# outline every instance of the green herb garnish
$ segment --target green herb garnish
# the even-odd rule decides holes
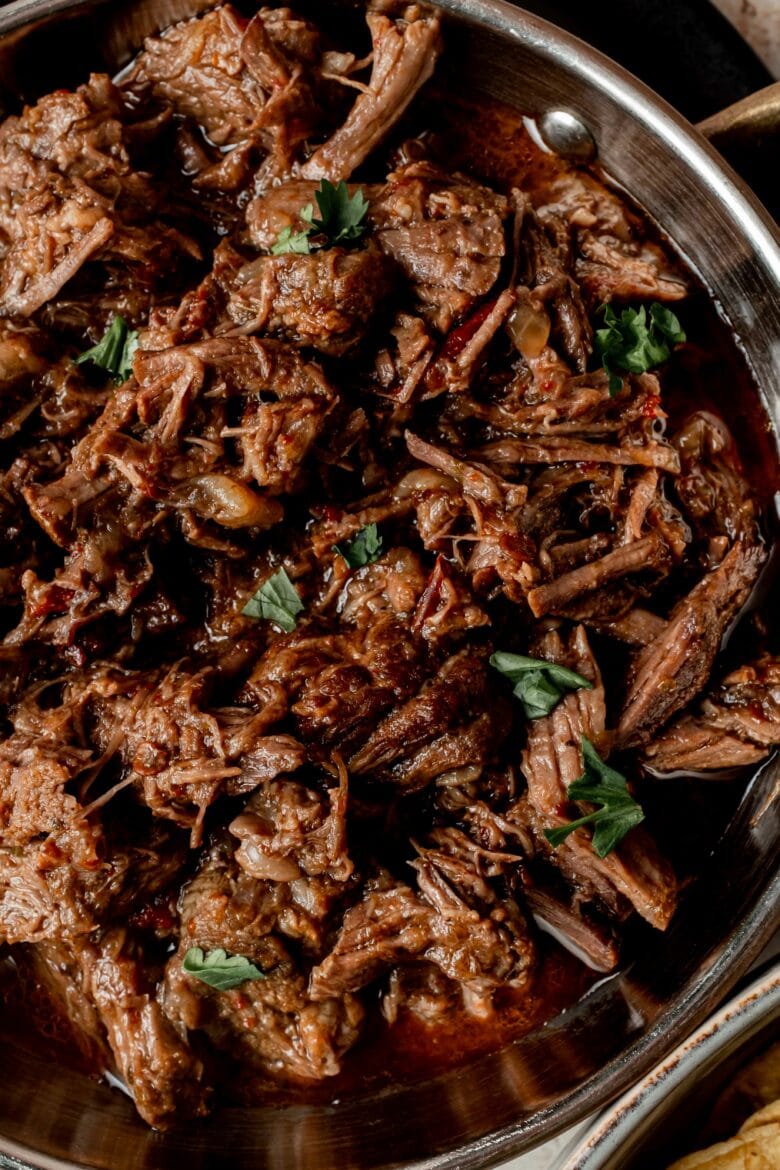
[[[133,358],[138,346],[138,332],[129,328],[122,315],[116,314],[104,335],[96,345],[78,356],[75,360],[75,364],[90,362],[109,373],[117,384],[121,384],[129,378],[132,373]]]
[[[642,306],[637,310],[626,308],[618,316],[610,304],[602,306],[605,328],[595,331],[595,351],[609,377],[609,389],[611,397],[619,392],[623,384],[622,376],[616,371],[641,373],[658,366],[670,357],[672,344],[685,341],[686,336],[676,315],[656,301],[649,308],[649,324],[646,307]]]
[[[307,226],[301,231],[293,232],[291,227],[283,228],[271,250],[274,255],[292,253],[305,253],[339,244],[348,244],[359,240],[366,231],[365,219],[369,205],[361,188],[350,197],[347,185],[342,179],[335,185],[324,178],[315,193],[319,216],[315,217],[315,209],[312,203],[301,209],[300,218]]]
[[[241,612],[247,617],[271,621],[288,633],[296,628],[296,615],[302,611],[304,607],[296,588],[290,580],[284,568],[281,568],[264,582],[244,606]]]
[[[287,225],[279,234],[276,242],[271,249],[272,255],[279,255],[292,253],[309,254],[311,250],[308,235],[309,230],[294,232],[291,227]]]
[[[524,713],[528,719],[535,719],[548,715],[566,693],[583,688],[592,690],[592,682],[575,672],[557,664],[525,656],[502,652],[496,652],[489,659],[491,665],[515,684],[513,694],[523,703]]]
[[[376,562],[382,554],[383,548],[383,542],[376,523],[371,523],[363,528],[352,540],[343,545],[333,545],[334,551],[344,559],[350,568],[357,568]]]
[[[200,947],[193,947],[188,950],[183,959],[182,968],[188,974],[213,988],[222,991],[232,989],[247,981],[263,979],[267,976],[245,957],[240,955],[228,956],[224,949],[220,948],[205,953]]]
[[[600,805],[599,809],[560,827],[544,830],[547,839],[556,849],[574,829],[587,824],[594,824],[592,847],[597,856],[604,858],[614,849],[630,830],[644,820],[644,813],[640,805],[629,793],[626,779],[602,760],[589,740],[583,736],[581,740],[584,773],[568,787],[567,798],[574,800],[581,800]]]

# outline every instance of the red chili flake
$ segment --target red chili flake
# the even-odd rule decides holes
[[[31,608],[31,616],[40,617],[55,613],[63,613],[67,611],[70,602],[75,595],[75,589],[61,586],[53,583],[44,592],[35,606]]]
[[[647,399],[642,410],[642,415],[647,418],[655,418],[660,414],[661,398],[657,395],[650,395]]]
[[[64,855],[57,845],[49,838],[43,843],[38,851],[37,862],[36,866],[38,870],[43,871],[57,867],[61,862]]]
[[[129,923],[133,928],[144,930],[168,931],[175,926],[175,918],[168,905],[150,903],[143,907],[130,916]]]
[[[441,350],[441,356],[450,359],[454,358],[462,351],[484,322],[495,306],[497,297],[483,305],[451,332],[446,339]]]
[[[425,588],[420,598],[411,625],[413,633],[419,633],[428,617],[434,613],[438,605],[444,583],[448,575],[446,565],[443,558],[439,555]]]
[[[425,384],[428,391],[434,392],[439,391],[447,384],[442,370],[435,366],[430,369],[430,371],[425,380]]]

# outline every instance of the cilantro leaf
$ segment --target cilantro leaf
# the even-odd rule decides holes
[[[626,779],[602,760],[589,740],[583,736],[581,741],[584,771],[582,776],[569,785],[567,795],[569,799],[589,802],[600,805],[599,809],[557,828],[545,830],[545,836],[556,849],[574,829],[587,824],[594,824],[592,847],[597,856],[604,858],[615,848],[627,833],[644,819],[644,813],[639,803],[635,801],[628,790]]]
[[[296,252],[305,253],[339,244],[350,244],[362,238],[367,226],[364,222],[369,205],[361,188],[350,196],[346,181],[340,180],[336,185],[324,178],[315,192],[315,198],[319,215],[315,216],[314,204],[309,204],[301,210],[299,217],[306,226],[302,231],[293,233],[290,227],[283,228],[271,250],[274,255]],[[317,244],[316,237],[325,237]],[[316,238],[312,247],[311,237]]]
[[[336,186],[324,178],[314,195],[321,215],[315,219],[309,208],[305,209],[308,215],[304,216],[316,230],[326,235],[331,244],[343,241],[352,241],[358,239],[364,234],[366,227],[363,222],[367,213],[369,205],[362,190],[358,189],[351,197],[346,182],[341,179]]]
[[[297,590],[289,578],[284,568],[281,568],[263,583],[244,606],[241,612],[248,617],[272,622],[289,634],[296,626],[296,616],[304,607]]]
[[[524,713],[528,719],[535,719],[549,714],[566,692],[583,688],[592,689],[592,682],[572,670],[548,661],[504,652],[496,652],[489,659],[491,665],[516,685],[512,693],[523,703]]]
[[[349,567],[354,569],[376,562],[382,554],[383,548],[383,542],[376,523],[371,523],[360,530],[354,538],[344,545],[334,545],[334,551],[343,557]]]
[[[117,384],[121,384],[129,378],[132,373],[132,361],[138,346],[138,332],[129,328],[124,318],[120,314],[115,314],[110,326],[97,344],[81,354],[75,360],[75,365],[90,362],[109,373]]]
[[[622,388],[623,380],[618,371],[641,373],[660,365],[670,357],[672,344],[687,340],[676,315],[655,301],[650,307],[649,316],[646,307],[642,306],[637,310],[626,308],[618,315],[610,304],[602,306],[605,327],[595,332],[595,352],[609,378],[610,395],[614,396]]]
[[[308,237],[308,231],[293,232],[291,226],[286,226],[279,234],[276,242],[271,249],[272,255],[278,255],[291,253],[304,254],[309,254],[311,250]]]
[[[193,947],[186,952],[182,965],[183,971],[213,988],[221,991],[233,989],[246,981],[263,979],[267,976],[245,957],[240,955],[228,956],[225,950],[220,948],[205,953],[200,947]]]

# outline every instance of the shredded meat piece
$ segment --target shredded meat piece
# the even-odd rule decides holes
[[[7,242],[0,268],[0,311],[5,315],[28,317],[61,291],[87,263],[99,260],[123,272],[144,271],[143,283],[148,290],[151,254],[160,265],[157,278],[174,259],[201,258],[198,244],[173,227],[154,224],[153,216],[161,201],[148,177],[133,168],[128,149],[130,111],[108,79],[97,76],[73,93],[63,91],[43,98],[17,118],[8,118],[0,128],[0,227]]]
[[[326,872],[336,880],[346,880],[352,873],[354,867],[346,848],[347,775],[342,763],[338,787],[329,791],[327,803],[319,793],[292,782],[276,781],[266,783],[229,827],[231,833],[242,842],[235,857],[241,867],[253,876],[281,881],[293,881],[305,873],[312,877]]]
[[[603,462],[621,465],[655,467],[673,474],[679,472],[679,461],[674,450],[666,444],[631,445],[615,448],[575,439],[556,437],[537,442],[514,440],[503,440],[499,443],[490,445],[483,450],[484,457],[506,464],[581,462]]]
[[[566,648],[556,633],[546,634],[539,648],[539,657],[570,666],[594,683],[592,690],[579,690],[566,697],[551,714],[534,721],[523,757],[523,770],[528,782],[528,800],[531,814],[530,825],[536,834],[539,847],[545,848],[542,830],[564,824],[570,819],[562,810],[566,807],[568,786],[583,772],[580,746],[582,735],[598,745],[603,740],[605,724],[604,692],[600,676],[583,628],[578,626]],[[670,866],[660,855],[648,835],[640,828],[634,828],[615,851],[600,860],[590,847],[587,830],[580,828],[571,833],[555,852],[554,859],[571,881],[610,903],[615,892],[629,901],[644,918],[661,929],[668,924],[676,905],[676,883]]]
[[[320,948],[327,917],[342,894],[343,884],[328,877],[301,877],[290,881],[258,880],[236,866],[230,847],[225,843],[214,846],[182,897],[182,948],[167,964],[161,1001],[167,1014],[178,1025],[190,1031],[205,1032],[217,1046],[240,1052],[244,1060],[270,1079],[305,1081],[337,1074],[342,1054],[358,1039],[364,1013],[361,1003],[351,995],[314,997],[308,993],[304,976],[299,972],[282,939],[286,936],[308,946]],[[188,977],[181,967],[184,954],[191,945],[209,950],[219,946],[231,953],[244,955],[267,974],[264,979],[243,984],[240,989],[219,993]],[[248,1030],[245,1024],[249,1013],[255,1024]]]
[[[475,699],[488,688],[484,662],[469,652],[461,652],[448,659],[442,666],[436,678],[427,682],[418,694],[386,716],[356,754],[349,761],[350,771],[359,774],[388,769],[454,726],[473,710]],[[460,765],[447,762],[440,770]]]
[[[391,967],[405,957],[420,957],[438,966],[449,979],[462,984],[479,998],[503,982],[522,982],[530,959],[527,942],[515,938],[504,928],[470,908],[430,866],[421,861],[417,863],[421,895],[404,885],[370,892],[359,905],[348,912],[333,950],[311,974],[311,992],[317,999],[358,989],[377,978],[383,968]]]
[[[718,563],[730,542],[739,539],[755,544],[758,533],[756,521],[756,503],[743,477],[734,441],[725,423],[714,415],[701,411],[691,416],[672,441],[680,454],[681,474],[675,485],[675,490],[694,529],[704,546],[705,564],[710,567]]]
[[[780,664],[776,658],[764,657],[755,663],[741,667],[731,673],[716,687],[707,693],[695,714],[684,715],[669,725],[644,748],[644,757],[649,767],[658,772],[683,771],[719,772],[761,762],[780,741]]]
[[[327,178],[333,181],[348,178],[382,140],[407,107],[419,89],[432,74],[439,51],[439,17],[434,14],[421,14],[408,21],[394,21],[380,12],[368,12],[367,18],[372,40],[372,72],[368,85],[359,95],[345,122],[328,141],[315,152],[302,168],[302,174],[309,179]]]
[[[383,253],[372,242],[364,250],[350,251],[336,247],[310,255],[263,256],[246,264],[237,271],[227,308],[228,314],[246,333],[262,332],[340,356],[362,339],[382,304],[393,291],[392,268]]]
[[[455,320],[466,313],[478,298],[488,294],[497,280],[505,247],[503,221],[508,213],[507,201],[496,193],[465,178],[451,176],[429,163],[413,163],[391,174],[385,187],[372,202],[370,216],[376,228],[378,245],[396,262],[411,285],[424,316],[442,333],[450,330]]]
[[[580,172],[560,176],[551,183],[548,201],[539,209],[540,218],[560,217],[567,223],[574,237],[576,253],[575,275],[587,300],[593,307],[613,299],[630,300],[647,298],[662,301],[675,301],[687,296],[687,284],[672,262],[657,245],[642,238],[641,227],[636,216],[623,205],[616,194],[592,176]]]
[[[614,970],[619,962],[620,954],[616,939],[608,929],[587,919],[582,913],[547,891],[531,888],[524,891],[524,897],[534,917],[542,927],[559,937],[563,936],[570,948],[596,970],[605,973]]]
[[[526,197],[519,208],[522,219],[523,268],[529,285],[530,301],[537,313],[548,305],[555,319],[555,330],[565,354],[580,373],[585,371],[592,346],[592,329],[583,304],[579,287],[573,276],[574,259],[569,234],[563,222],[549,211],[541,223]]]
[[[617,577],[655,567],[666,557],[666,548],[658,535],[652,535],[623,546],[607,554],[602,558],[577,568],[546,585],[542,585],[532,590],[528,596],[528,602],[535,617],[540,617],[550,612],[554,612],[580,594],[589,592]]]
[[[275,693],[256,711],[240,707],[216,709],[208,705],[209,684],[214,681],[205,670],[192,675],[180,669],[171,669],[154,688],[149,686],[125,729],[122,750],[132,779],[155,814],[192,828],[194,843],[198,843],[205,809],[221,794],[242,795],[280,774],[297,769],[305,760],[303,747],[292,736],[263,734],[278,721],[283,706]]]
[[[204,129],[209,141],[229,153],[212,161],[209,154],[199,166],[198,185],[228,189],[244,185],[252,176],[252,159],[263,158],[262,173],[267,181],[288,174],[309,133],[316,132],[323,120],[323,106],[327,107],[320,70],[322,59],[318,30],[287,9],[263,9],[248,21],[228,4],[197,18],[177,24],[158,37],[148,37],[126,84],[144,94],[147,90]]]
[[[706,575],[674,609],[663,634],[641,651],[635,663],[631,687],[618,726],[618,733],[623,744],[644,742],[673,715],[698,694],[706,682],[726,628],[747,599],[765,557],[765,551],[759,546],[750,547],[738,541],[718,567]]]
[[[74,951],[80,963],[84,990],[95,1004],[112,1052],[117,1071],[133,1093],[133,1099],[141,1116],[156,1128],[165,1128],[180,1116],[195,1117],[207,1112],[204,1089],[201,1084],[204,1074],[203,1065],[180,1036],[158,1002],[143,960],[128,953],[125,932],[119,927],[93,941],[81,940],[74,944]]]

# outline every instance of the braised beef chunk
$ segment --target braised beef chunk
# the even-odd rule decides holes
[[[217,1047],[225,1047],[270,1080],[307,1081],[337,1074],[343,1054],[359,1038],[364,1015],[362,1004],[351,993],[317,998],[308,991],[304,971],[300,969],[286,943],[291,940],[316,953],[322,950],[326,925],[347,892],[348,873],[342,879],[303,871],[259,878],[235,862],[243,860],[226,840],[210,850],[193,880],[184,889],[181,902],[181,951],[168,961],[161,995],[166,1014],[188,1032],[205,1032]],[[217,948],[249,958],[264,977],[241,984],[240,989],[218,991],[188,976],[183,960],[193,945],[208,952]],[[243,814],[261,822],[265,804],[254,804],[259,811]],[[318,828],[301,825],[301,840],[316,834]],[[251,859],[244,840],[244,864]]]
[[[116,83],[103,75],[49,95],[0,124],[0,949],[35,996],[65,1021],[83,1058],[123,1081],[147,1123],[163,1129],[229,1102],[347,1091],[368,1069],[380,1086],[389,1046],[418,1077],[473,1052],[484,1051],[572,1002],[596,972],[614,972],[643,931],[666,929],[694,872],[675,873],[663,854],[670,813],[655,808],[660,776],[706,773],[738,781],[780,744],[780,673],[769,613],[759,612],[728,642],[768,555],[764,518],[771,468],[755,490],[721,409],[744,435],[743,402],[699,364],[719,325],[667,243],[602,173],[538,151],[517,112],[429,86],[447,29],[425,5],[375,0],[349,13],[224,4],[151,35]]]
[[[574,830],[553,853],[543,830],[554,829],[576,819],[585,809],[568,814],[568,788],[584,773],[583,738],[596,745],[606,744],[605,728],[606,710],[601,675],[582,626],[575,628],[567,647],[556,632],[545,634],[538,646],[538,658],[571,668],[592,683],[592,689],[580,689],[563,699],[548,716],[533,721],[521,765],[529,788],[518,809],[509,812],[509,820],[515,815],[532,831],[536,847],[548,853],[566,877],[587,896],[617,907],[619,898],[626,898],[642,917],[661,929],[667,925],[676,905],[676,882],[670,867],[643,829],[634,827],[615,850],[600,858],[588,840],[589,829],[584,827]]]
[[[505,249],[503,221],[508,215],[507,201],[496,193],[464,177],[450,175],[427,163],[413,163],[391,174],[385,186],[371,202],[370,214],[379,245],[397,264],[409,282],[416,302],[424,316],[439,331],[446,332],[482,297],[488,294],[496,283]]]
[[[346,352],[362,338],[394,286],[393,272],[383,254],[373,243],[364,249],[351,251],[336,247],[310,255],[260,256],[237,270],[227,306],[228,315],[246,332],[262,332],[337,356]]]
[[[404,884],[385,887],[380,878],[377,889],[369,888],[362,902],[345,914],[343,925],[331,953],[312,971],[310,986],[313,997],[320,1000],[354,991],[377,979],[386,970],[405,960],[418,958],[434,964],[453,982],[461,985],[467,1006],[478,1013],[490,989],[507,984],[524,984],[534,955],[520,912],[501,923],[471,907],[447,880],[447,876],[424,856],[416,863],[419,893]]]
[[[757,536],[756,502],[745,481],[735,443],[724,421],[708,412],[701,411],[692,415],[672,440],[680,455],[681,474],[674,488],[702,546],[701,552],[706,565],[718,564],[730,542],[738,538],[754,543]]]
[[[58,294],[89,263],[102,265],[106,288],[134,278],[146,294],[145,309],[170,267],[188,257],[200,259],[199,245],[182,232],[158,219],[164,213],[158,189],[149,175],[135,169],[131,158],[134,110],[106,77],[97,75],[73,94],[62,91],[44,98],[17,118],[8,118],[0,128],[0,226],[6,243],[0,271],[0,310],[6,316],[28,317]]]
[[[640,652],[636,661],[627,700],[618,725],[618,733],[624,743],[642,742],[700,692],[705,684],[727,627],[747,599],[758,575],[765,553],[760,546],[750,547],[740,540],[731,549],[717,568],[710,571],[673,610],[663,633]]]
[[[204,1072],[202,1063],[191,1050],[159,1003],[146,956],[134,953],[124,930],[119,927],[74,944],[74,952],[81,966],[83,987],[95,1004],[112,1053],[116,1069],[130,1090],[139,1113],[150,1124],[163,1128],[178,1117],[195,1117],[206,1112],[206,1095],[202,1083]]]
[[[183,160],[200,187],[230,190],[246,185],[257,171],[267,183],[288,174],[308,138],[327,127],[326,109],[331,104],[325,70],[348,74],[350,60],[325,59],[317,29],[288,9],[263,9],[248,20],[229,4],[166,30],[160,37],[148,37],[126,85],[132,92],[153,95],[221,151],[231,148],[224,156],[199,143],[186,148]]]
[[[780,741],[780,660],[767,655],[730,673],[705,695],[695,712],[684,715],[672,723],[646,746],[643,758],[651,768],[660,772],[681,771],[721,771],[761,762]]]

